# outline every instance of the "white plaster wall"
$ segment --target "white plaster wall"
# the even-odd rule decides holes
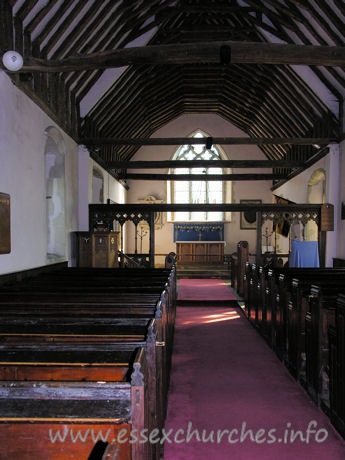
[[[224,119],[216,115],[198,114],[185,114],[174,120],[155,132],[152,137],[186,137],[199,128],[213,137],[247,137],[246,134]],[[233,183],[232,202],[239,203],[241,199],[260,199],[264,202],[272,203],[271,181],[254,181],[250,182],[238,181]],[[250,252],[256,253],[256,230],[240,230],[240,213],[232,213],[231,222],[225,224],[225,237],[226,243],[225,252],[229,254],[236,251],[239,240],[245,240],[249,242]],[[128,203],[135,203],[149,195],[152,195],[166,203],[167,199],[166,181],[143,181],[129,180],[128,184],[130,188],[128,192]],[[168,222],[165,214],[163,228],[155,232],[155,254],[166,254],[172,251],[176,252],[176,246],[173,240],[173,224]],[[131,160],[167,160],[171,159],[177,148],[176,146],[142,146]],[[250,145],[245,146],[226,145],[222,146],[229,159],[267,159],[258,147]],[[128,244],[129,252],[134,251],[134,226],[128,229]],[[271,170],[260,169],[255,171],[246,169],[233,169],[233,173],[271,172]],[[148,252],[149,239],[147,234],[143,241],[143,251]],[[164,256],[156,257],[156,263],[160,264],[164,263]],[[168,170],[149,170],[154,173],[168,173]],[[144,172],[146,171],[133,169],[128,172]],[[138,249],[140,248],[138,239]]]
[[[78,194],[77,171],[78,166],[77,147],[76,143],[57,126],[54,122],[23,93],[16,88],[5,73],[0,70],[0,98],[1,102],[0,111],[0,159],[1,163],[0,174],[0,191],[11,195],[11,254],[0,254],[0,274],[46,265],[48,263],[46,258],[47,244],[46,218],[45,177],[45,164],[44,155],[46,140],[45,130],[52,126],[56,127],[62,135],[66,150],[65,163],[66,249],[66,257],[61,259],[73,262],[74,255],[70,232],[77,230],[77,198]]]
[[[79,151],[78,156],[79,160],[78,173],[79,173],[78,180],[79,186],[78,225],[78,231],[89,231],[89,218],[88,205],[93,202],[92,195],[92,186],[93,168],[95,167],[103,174],[104,180],[104,203],[106,203],[108,198],[117,203],[126,203],[126,188],[121,184],[102,167],[90,157],[88,150],[81,146],[79,146]]]
[[[88,205],[92,203],[92,186],[93,168],[95,167],[103,174],[104,180],[104,204],[109,199],[116,203],[122,204],[127,202],[127,189],[120,183],[95,161],[89,156],[89,152],[84,147],[79,147],[79,207],[78,211],[79,215],[78,226],[79,231],[89,231],[89,218]],[[124,237],[124,249],[126,253],[126,224],[123,231]]]
[[[92,203],[92,184],[93,168],[97,167],[98,170],[102,172],[104,179],[104,203],[106,203],[108,198],[117,203],[126,203],[126,194],[127,192],[124,186],[120,183],[103,168],[96,162],[91,158],[89,158],[89,172],[88,176],[89,186],[88,188],[89,192],[88,199],[89,203]]]
[[[330,153],[312,166],[296,177],[292,179],[274,191],[273,193],[277,195],[297,203],[307,203],[308,183],[314,172],[319,169],[324,169],[326,174],[326,180],[325,201],[334,205],[335,227],[339,232],[338,224],[340,208],[339,193],[340,180],[339,175],[340,166],[339,159],[339,150],[337,144],[330,146]],[[337,230],[331,232],[327,232],[326,261],[326,266],[332,266],[333,262],[332,259],[336,256],[339,251],[338,247]],[[278,247],[281,252],[288,252],[289,240],[277,234],[277,241]]]

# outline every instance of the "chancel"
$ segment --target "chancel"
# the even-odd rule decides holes
[[[101,460],[254,459],[345,459],[345,289],[345,184],[344,98],[345,94],[345,7],[342,1],[234,0],[90,1],[75,0],[1,0],[0,5],[0,157],[0,458]]]

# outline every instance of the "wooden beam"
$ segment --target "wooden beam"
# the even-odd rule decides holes
[[[126,173],[124,174],[119,174],[118,176],[120,180],[161,180],[184,181],[243,181],[284,179],[287,175],[279,174],[272,174],[268,173],[256,174],[197,174],[136,174]]]
[[[13,49],[13,38],[12,23],[13,19],[12,14],[12,8],[9,2],[1,1],[0,4],[0,16],[1,20],[0,37],[0,41],[1,45],[0,49],[4,52],[8,50]],[[2,55],[1,57],[1,65],[2,63]]]
[[[210,42],[164,45],[157,45],[109,50],[83,56],[73,56],[60,60],[46,60],[32,57],[25,60],[22,72],[32,71],[49,72],[68,72],[112,68],[130,65],[157,64],[188,64],[197,63],[201,64],[212,63],[271,64],[330,66],[345,66],[345,46],[322,46],[268,43],[255,42],[215,41]],[[227,55],[226,62],[223,61],[225,53]]]
[[[163,203],[157,204],[154,203],[150,204],[132,203],[134,204],[90,204],[89,206],[90,216],[96,213],[100,216],[109,215],[114,212],[124,213],[133,212],[172,212],[187,211],[196,212],[201,211],[210,212],[214,211],[225,212],[238,212],[250,210],[265,212],[269,212],[273,211],[278,212],[294,212],[307,211],[309,212],[316,211],[320,212],[322,204],[274,204],[270,203],[254,204],[234,203],[214,204],[167,204]]]
[[[338,143],[338,139],[334,137],[318,138],[287,137],[277,138],[266,138],[260,137],[256,138],[244,137],[230,137],[200,138],[186,137],[188,138],[88,138],[80,139],[78,143],[87,146],[112,145],[133,145],[137,146],[148,145],[154,146],[161,145],[206,145],[209,141],[213,144],[226,145],[262,145],[266,144],[277,145],[289,144],[294,145],[325,145]]]
[[[110,169],[152,169],[189,168],[200,167],[207,168],[211,167],[232,168],[295,168],[304,166],[304,162],[300,161],[280,160],[206,160],[170,160],[166,161],[110,161],[106,163],[106,167]]]

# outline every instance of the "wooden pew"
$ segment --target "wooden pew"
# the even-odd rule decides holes
[[[333,424],[345,437],[345,395],[344,391],[345,375],[345,274],[344,268],[287,268],[271,269],[266,272],[253,266],[247,266],[245,284],[246,300],[249,306],[250,318],[264,336],[272,337],[269,341],[271,345],[293,374],[307,390],[312,398],[331,418]],[[329,390],[327,383],[329,376]]]
[[[252,264],[247,261],[245,265],[245,269],[243,281],[243,298],[245,305],[245,313],[248,318],[248,313],[247,308],[249,297],[249,285],[250,273],[252,269]]]
[[[160,342],[164,343],[164,360],[167,376],[170,368],[172,348],[173,332],[174,313],[170,312],[170,317],[167,311],[165,297],[163,292],[160,300],[156,302],[156,296],[148,300],[143,296],[118,300],[108,297],[98,301],[89,296],[82,297],[70,296],[56,296],[56,297],[41,295],[30,297],[26,294],[26,299],[17,300],[17,295],[5,302],[5,300],[0,301],[0,318],[15,321],[22,317],[28,317],[36,321],[40,318],[46,318],[46,322],[63,317],[79,319],[91,318],[95,320],[99,319],[105,321],[109,318],[153,318],[160,319],[162,331]],[[168,383],[168,377],[164,378]]]
[[[75,435],[79,429],[83,436],[87,430],[97,436],[101,429],[104,435],[108,430],[109,441],[118,436],[121,430],[126,430],[128,441],[122,444],[117,443],[120,449],[118,459],[135,459],[139,460],[153,458],[152,445],[148,443],[129,443],[130,433],[140,433],[149,426],[148,389],[148,374],[145,348],[139,348],[133,352],[133,362],[130,375],[130,381],[94,382],[85,381],[79,382],[49,382],[1,381],[0,386],[0,442],[6,449],[7,458],[17,457],[25,460],[38,459],[86,459],[93,448],[94,441],[90,435],[83,441],[73,442],[71,433]],[[58,429],[62,433],[68,431],[65,442],[51,442]]]
[[[267,277],[268,267],[259,266],[255,264],[251,264],[251,268],[248,270],[247,279],[248,299],[246,303],[248,306],[248,313],[247,315],[251,322],[260,330],[261,334],[267,337],[266,318],[267,317],[265,292],[267,283]]]
[[[334,326],[330,326],[328,330],[329,338],[330,360],[329,358],[330,376],[329,388],[330,396],[330,417],[333,424],[341,434],[345,438],[345,394],[344,390],[345,374],[345,294],[341,294],[337,297],[336,306],[336,320]]]
[[[274,269],[247,263],[247,272],[244,287],[247,294],[245,302],[246,304],[247,316],[253,324],[258,328],[260,332],[272,348],[276,350],[276,319],[279,320],[279,316],[276,312],[278,289],[278,281],[279,273]]]
[[[156,269],[149,270],[103,269],[90,269],[70,268],[57,271],[58,275],[52,274],[47,274],[27,282],[8,287],[6,292],[5,289],[0,290],[1,299],[5,299],[10,290],[18,291],[18,299],[27,290],[36,292],[36,295],[40,296],[40,291],[49,293],[52,297],[54,289],[57,296],[61,296],[61,292],[70,292],[72,296],[79,296],[87,291],[93,291],[98,299],[112,293],[117,299],[122,291],[126,291],[128,301],[134,302],[139,298],[145,297],[147,299],[152,295],[164,293],[169,323],[174,322],[175,314],[176,292],[176,281],[175,266],[172,270]],[[134,276],[128,277],[129,271],[131,274],[138,273],[137,278]],[[143,291],[143,295],[139,297],[139,291]],[[88,297],[92,296],[92,292],[88,292]],[[98,295],[101,290],[102,296]],[[130,292],[135,296],[131,297]],[[147,275],[142,275],[144,271]]]
[[[30,317],[15,321],[14,325],[8,319],[6,324],[2,324],[0,329],[8,332],[0,332],[0,379],[5,380],[17,378],[28,380],[100,380],[109,381],[125,376],[128,369],[128,350],[142,346],[146,347],[149,373],[150,405],[152,416],[156,421],[156,427],[162,428],[165,416],[169,378],[162,331],[159,319],[127,319],[119,324],[109,323],[108,319],[90,327],[90,324],[60,320],[47,323],[36,321]],[[100,362],[97,353],[98,348],[103,351],[102,358],[110,361]],[[111,356],[106,355],[104,351],[105,347],[111,350]],[[16,353],[20,355],[20,359],[13,358]],[[50,361],[53,352],[55,362]],[[115,351],[118,355],[115,363]],[[85,349],[90,354],[85,356]]]
[[[312,313],[310,301],[310,296],[316,294],[311,292],[312,283],[317,283],[320,287],[328,284],[334,281],[338,284],[338,275],[322,270],[320,274],[308,275],[306,277],[292,280],[290,299],[288,303],[287,327],[288,329],[287,335],[288,347],[288,365],[293,375],[301,381],[305,380],[306,328],[306,316],[308,313],[308,321]]]
[[[341,280],[345,272],[337,269],[289,268],[271,269],[267,271],[262,267],[257,267],[253,264],[247,268],[245,285],[248,284],[248,315],[253,323],[258,327],[282,360],[286,361],[292,373],[297,377],[299,365],[297,356],[298,344],[304,334],[304,324],[306,309],[306,298],[310,293],[310,286],[319,280],[321,284],[337,278]]]
[[[237,290],[237,282],[238,262],[237,253],[234,253],[229,256],[229,264],[228,264],[230,272],[230,277],[231,285],[233,289]]]
[[[341,324],[341,316],[339,312],[341,309],[341,303],[337,303],[337,298],[339,293],[345,293],[345,288],[344,283],[333,280],[333,282],[325,283],[324,285],[312,286],[309,298],[309,310],[306,315],[306,381],[308,390],[312,397],[320,404],[323,399],[328,404],[328,395],[324,393],[322,385],[323,381],[322,376],[325,372],[329,373],[329,367],[330,357],[329,353],[328,332],[330,326],[335,327],[337,323]]]
[[[149,300],[150,295],[161,294],[163,296],[167,314],[166,322],[169,329],[169,335],[173,338],[173,328],[176,313],[175,309],[176,303],[176,271],[174,266],[171,270],[161,269],[141,270],[101,269],[79,268],[60,270],[58,276],[47,274],[29,282],[16,287],[10,288],[19,290],[23,295],[25,290],[37,292],[37,288],[40,292],[49,292],[51,296],[56,291],[56,295],[61,296],[61,292],[67,293],[70,292],[72,296],[80,296],[87,292],[89,297],[93,296],[99,299],[106,297],[105,294],[110,294],[118,296],[126,291],[126,302],[134,302],[139,298]],[[132,274],[132,277],[128,278],[128,273]],[[133,280],[133,272],[136,273]]]
[[[256,301],[256,286],[258,278],[257,273],[258,268],[256,264],[246,264],[246,278],[243,282],[243,291],[245,290],[247,291],[246,295],[247,299],[245,301],[246,309],[246,313],[248,318],[252,323],[256,324],[256,313],[255,309]]]
[[[151,410],[152,418],[156,418],[156,427],[162,428],[165,416],[168,382],[168,375],[167,362],[162,334],[162,329],[159,325],[160,319],[151,320],[149,328],[147,324],[150,318],[129,318],[115,319],[111,317],[99,317],[96,322],[94,314],[89,318],[72,317],[62,320],[60,316],[54,317],[41,317],[26,315],[24,318],[20,315],[15,317],[5,317],[0,328],[0,357],[2,354],[2,364],[0,368],[3,380],[17,376],[29,380],[35,378],[43,380],[87,380],[92,378],[105,381],[114,380],[114,376],[125,373],[127,368],[123,364],[123,359],[119,360],[121,364],[97,363],[97,366],[85,363],[78,367],[76,362],[70,356],[66,356],[65,348],[73,346],[73,357],[77,347],[89,347],[89,353],[93,352],[95,346],[112,346],[133,347],[133,340],[145,342],[146,349],[150,349],[151,361],[156,361],[155,371],[149,367],[151,391],[151,395],[156,392],[156,396],[152,396]],[[16,345],[21,348],[31,346],[31,351],[21,358],[19,366],[16,359],[14,363],[3,361],[4,349]],[[58,352],[62,350],[62,362],[50,363],[41,359],[54,350],[55,358],[58,362]],[[41,360],[30,362],[42,348],[39,354]],[[134,343],[135,347],[144,343]]]
[[[304,315],[300,312],[306,311],[302,304],[302,299],[304,295],[309,294],[311,284],[319,279],[322,281],[328,277],[342,276],[345,273],[340,270],[312,268],[282,268],[268,270],[266,280],[260,284],[262,289],[266,292],[258,294],[264,298],[262,308],[267,311],[263,316],[263,329],[268,331],[269,341],[281,359],[292,365],[291,370],[294,375],[297,375],[296,365],[295,350],[294,346],[299,340],[298,335],[304,333],[304,325],[300,326],[304,321]]]
[[[288,277],[280,274],[280,281],[279,292],[284,292],[284,300],[279,307],[279,298],[276,307],[277,311],[286,311],[286,319],[280,323],[284,329],[284,337],[281,341],[281,347],[285,347],[285,363],[295,377],[299,379],[317,404],[327,402],[327,390],[325,389],[326,375],[328,368],[329,350],[327,336],[328,325],[334,323],[336,293],[344,291],[345,287],[343,282],[345,273],[340,270],[328,269],[295,269],[288,272]],[[276,318],[276,335],[279,339],[279,322]]]
[[[162,323],[165,330],[164,335],[167,341],[169,353],[171,351],[173,331],[173,326],[175,318],[175,301],[166,289],[162,292],[158,288],[154,293],[151,287],[151,292],[145,293],[141,288],[129,295],[126,288],[120,288],[114,291],[109,291],[101,293],[97,292],[91,292],[85,293],[82,289],[69,292],[58,292],[55,288],[50,291],[47,289],[43,291],[27,290],[16,290],[4,289],[0,290],[0,316],[7,311],[12,314],[21,315],[27,315],[26,311],[43,315],[53,314],[56,310],[61,315],[76,315],[83,316],[87,314],[102,315],[109,314],[119,316],[126,316],[129,314],[142,314],[146,316],[155,316],[157,305],[161,306]]]
[[[38,331],[47,326],[52,330],[56,332],[60,330],[65,334],[68,330],[76,335],[88,325],[88,331],[95,335],[96,331],[100,332],[104,340],[104,327],[109,331],[111,322],[119,318],[130,323],[139,320],[147,320],[154,317],[156,322],[158,331],[155,341],[160,348],[159,354],[161,362],[160,368],[162,387],[160,400],[163,411],[162,419],[165,415],[167,394],[169,382],[169,373],[172,345],[169,341],[166,325],[163,321],[165,317],[165,305],[160,301],[156,304],[142,304],[136,307],[132,303],[115,306],[111,304],[78,304],[66,303],[64,299],[61,304],[54,302],[48,304],[46,300],[41,304],[37,302],[27,303],[29,302],[0,304],[0,316],[3,326],[1,331],[18,331],[19,324],[22,324],[22,331],[31,332]],[[125,332],[120,327],[121,341]],[[70,329],[59,328],[67,324]],[[60,342],[66,340],[66,336],[60,338]],[[81,334],[78,340],[82,340],[85,335]],[[111,332],[116,333],[115,327]],[[27,323],[22,323],[24,318]],[[79,322],[81,326],[75,326]]]
[[[128,347],[135,332],[137,340],[142,340],[142,324],[154,316],[161,321],[160,341],[156,334],[151,342],[147,337],[145,344],[146,352],[153,343],[155,349],[162,344],[161,352],[157,352],[157,372],[152,371],[149,380],[161,390],[156,392],[156,403],[149,397],[149,416],[155,420],[156,426],[160,426],[165,415],[166,397],[168,382],[169,355],[166,351],[172,348],[173,326],[175,311],[176,284],[174,269],[165,274],[160,285],[159,279],[151,289],[150,295],[145,294],[141,288],[133,289],[133,294],[125,297],[121,289],[110,287],[101,296],[101,301],[96,300],[103,288],[114,281],[108,270],[98,270],[96,276],[92,269],[83,271],[73,270],[72,281],[63,269],[60,273],[58,288],[48,275],[41,284],[39,278],[26,284],[25,291],[8,286],[0,292],[0,315],[4,320],[0,330],[2,351],[18,341],[27,346],[35,347],[48,344],[51,351],[65,350],[66,346],[87,345],[92,348],[98,345],[121,343]],[[27,362],[18,370],[15,363],[6,363],[7,377],[40,378],[47,381],[49,373],[55,378],[66,380],[72,375],[76,378],[74,363],[71,361],[61,374],[61,365],[34,368]],[[99,374],[93,369],[87,373],[80,366],[79,377],[86,380],[103,376],[103,382],[125,371],[123,366],[114,366],[117,373],[108,374],[98,365]],[[90,292],[85,295],[84,283],[91,285],[98,292],[95,296]],[[66,282],[68,287],[67,292],[58,295],[59,287],[66,286]],[[118,275],[116,282],[125,283],[128,278]],[[164,288],[158,303],[156,295],[160,286]],[[142,284],[147,286],[151,277],[142,277]],[[44,334],[42,328],[49,326],[49,332]],[[158,459],[159,451],[155,448],[154,457]],[[117,331],[115,322],[121,323],[121,328]],[[153,295],[152,291],[156,286],[158,290]],[[36,291],[44,286],[44,291]],[[139,320],[140,324],[130,324]],[[169,276],[167,284],[165,278]],[[73,289],[73,280],[76,285]],[[129,288],[133,285],[128,283]]]
[[[267,271],[267,268],[262,266],[258,266],[257,273],[257,280],[255,290],[255,299],[256,321],[256,325],[259,329],[264,336],[265,323],[266,321],[265,295],[264,297],[265,281],[265,275]]]
[[[280,273],[279,278],[278,294],[276,308],[276,323],[277,349],[280,349],[280,355],[283,356],[287,366],[296,379],[301,379],[304,371],[302,358],[305,354],[305,321],[307,312],[310,308],[309,301],[311,285],[316,283],[320,286],[326,286],[335,283],[335,286],[342,282],[345,274],[340,271],[335,271],[332,269],[291,269],[285,273]],[[278,318],[282,318],[281,322]]]
[[[243,291],[244,287],[243,284],[243,280],[246,267],[246,262],[248,261],[249,253],[249,249],[248,242],[246,241],[240,241],[237,245],[237,267],[236,265],[237,270],[236,281],[235,280],[237,292],[241,296],[243,296],[244,292]]]
[[[266,314],[264,319],[263,330],[267,341],[270,346],[275,350],[275,341],[276,337],[275,330],[275,308],[276,300],[278,289],[278,284],[275,278],[277,273],[272,269],[268,269],[265,277],[265,281],[261,283],[261,287],[264,300]]]

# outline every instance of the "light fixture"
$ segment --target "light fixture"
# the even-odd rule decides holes
[[[9,70],[12,71],[17,71],[21,69],[23,65],[23,57],[17,52],[12,50],[10,51],[5,52],[2,58],[3,65]]]

